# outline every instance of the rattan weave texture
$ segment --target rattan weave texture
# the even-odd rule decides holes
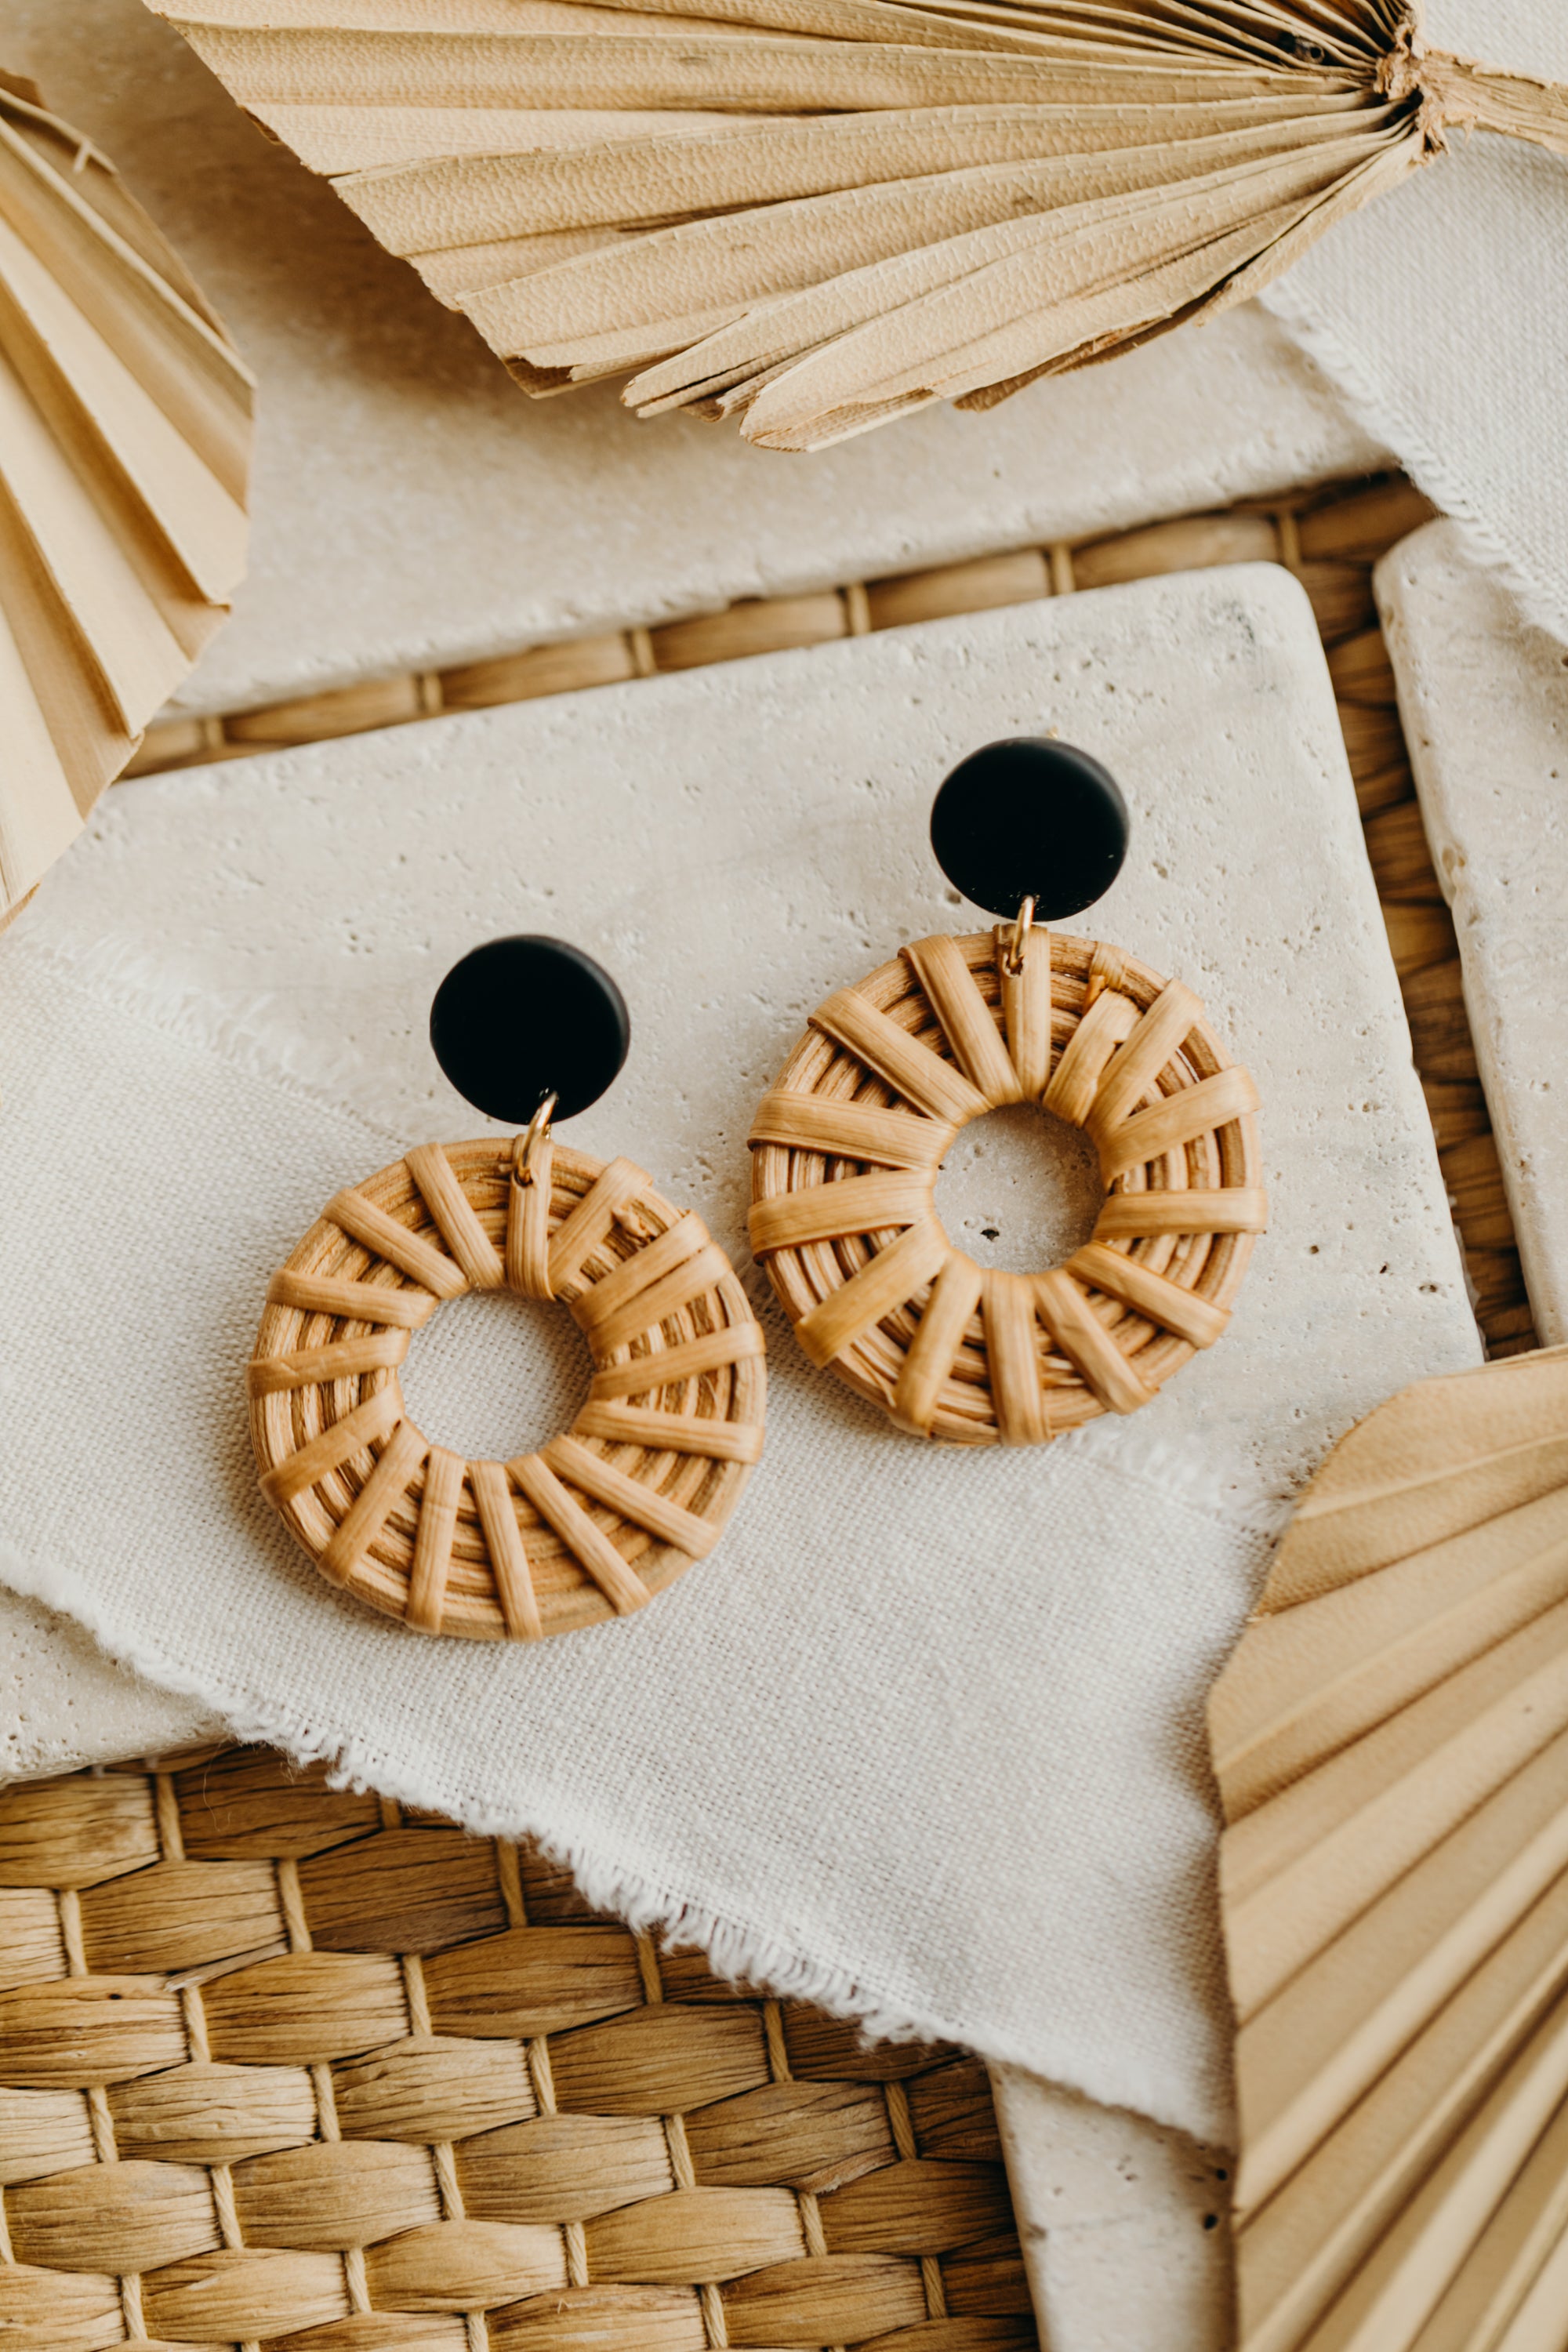
[[[1004,925],[991,932],[926,939],[819,1007],[753,1120],[751,1240],[808,1357],[883,1407],[910,1433],[970,1444],[1036,1444],[1108,1412],[1132,1412],[1225,1328],[1257,1234],[1267,1226],[1252,1076],[1228,1057],[1191,990],[1103,942]],[[1061,1265],[1032,1276],[983,1271],[950,1242],[934,1207],[935,1171],[958,1130],[973,1117],[1026,1101],[1089,1135],[1109,1192],[1091,1241]]]
[[[876,2348],[876,2352],[1025,2352],[1037,2342],[985,2072],[962,2053],[904,2044],[862,2049],[855,2029],[815,2010],[739,1992],[687,1956],[590,1913],[564,1874],[535,1850],[485,1842],[367,1794],[335,1791],[264,1749],[226,1750],[10,1789],[0,1801],[0,2338],[16,2352],[89,2352],[125,2342],[331,2352],[700,2352],[710,2347]]]
[[[271,1283],[248,1377],[253,1442],[264,1492],[327,1579],[423,1633],[537,1640],[638,1609],[713,1548],[763,1448],[763,1335],[729,1261],[697,1214],[674,1209],[632,1160],[602,1161],[546,1141],[526,1184],[510,1139],[423,1146],[331,1201]],[[589,1399],[568,1433],[510,1463],[471,1461],[427,1440],[406,1413],[397,1373],[412,1336],[447,1297],[500,1286],[567,1305],[588,1341],[595,1370]]]

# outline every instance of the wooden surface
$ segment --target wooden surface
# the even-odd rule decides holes
[[[6,733],[0,770],[0,926],[77,834],[100,792],[125,766],[152,715],[182,681],[222,620],[245,563],[252,379],[177,257],[89,140],[45,110],[33,86],[0,77],[0,692]]]
[[[1344,1438],[1300,1499],[1251,1625],[1212,1695],[1209,1723],[1225,1811],[1220,1896],[1234,2000],[1241,2149],[1235,2198],[1242,2352],[1542,2352],[1563,2342],[1568,2297],[1568,1350],[1557,1349],[1406,1389]]]
[[[819,1007],[753,1120],[751,1240],[808,1357],[883,1406],[910,1433],[968,1444],[1040,1444],[1107,1411],[1131,1413],[1224,1328],[1268,1207],[1259,1182],[1256,1087],[1206,1026],[1197,997],[1114,948],[1034,927],[1019,940],[1011,923],[968,938],[928,938]],[[1059,1267],[1035,1276],[983,1270],[950,1243],[933,1207],[936,1171],[956,1134],[973,1117],[1026,1100],[1089,1134],[1109,1193],[1091,1241]]]
[[[324,1575],[360,1600],[426,1633],[525,1640],[569,1631],[638,1609],[713,1547],[763,1448],[763,1331],[728,1261],[696,1214],[674,1210],[631,1161],[605,1163],[546,1141],[528,1168],[510,1140],[423,1147],[333,1200],[272,1282],[248,1375],[252,1434],[263,1490]],[[586,1336],[595,1370],[588,1402],[569,1432],[516,1461],[471,1463],[424,1436],[405,1412],[397,1374],[411,1336],[447,1297],[502,1286],[565,1303]]]
[[[529,647],[502,659],[358,684],[341,692],[209,719],[165,720],[152,727],[128,774],[151,773],[471,709],[595,687],[1184,570],[1249,561],[1282,562],[1304,585],[1323,637],[1373,868],[1482,1330],[1492,1356],[1526,1351],[1537,1344],[1466,1015],[1454,928],[1430,861],[1372,590],[1372,567],[1390,547],[1432,517],[1432,507],[1406,481],[1392,477],[1301,494],[1283,503],[1180,518],[1084,544],[1008,550],[970,562],[781,600],[754,600],[676,624]]]
[[[748,1995],[585,1906],[564,1872],[536,1850],[489,1843],[295,1769],[267,1750],[218,1748],[176,1759],[11,1788],[0,1794],[0,2334],[25,2352],[86,2352],[130,2340],[234,2352],[705,2352],[705,2347],[875,2345],[887,2352],[1030,2352],[1037,2340],[984,2069],[958,2053],[900,2043],[863,2050],[854,2027],[806,2007]]]

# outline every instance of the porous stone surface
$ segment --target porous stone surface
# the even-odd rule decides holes
[[[1079,538],[1363,469],[1386,459],[1279,326],[1250,308],[1117,363],[1027,391],[983,417],[939,409],[808,459],[757,451],[725,429],[680,416],[639,425],[607,386],[538,404],[525,398],[464,320],[442,309],[407,266],[384,252],[326,184],[258,131],[174,31],[132,0],[10,0],[2,62],[39,80],[51,104],[101,143],[199,277],[260,378],[251,568],[233,616],[179,697],[184,710],[226,710],[379,676],[481,657],[543,640],[713,610],[737,597],[786,593],[1059,538]]]
[[[1542,0],[1427,0],[1425,33],[1430,43],[1505,70],[1550,81],[1568,81],[1568,25],[1558,9],[1542,5]]]
[[[631,995],[638,1034],[614,1094],[576,1124],[583,1148],[612,1153],[632,1134],[674,1194],[697,1198],[726,1246],[743,1254],[747,1117],[798,1024],[826,990],[871,968],[901,939],[973,919],[939,883],[924,841],[931,788],[950,762],[986,736],[1058,725],[1108,760],[1132,800],[1135,852],[1096,924],[1201,991],[1221,1032],[1258,1076],[1273,1221],[1225,1344],[1185,1371],[1144,1419],[1178,1444],[1185,1432],[1247,1452],[1275,1487],[1304,1475],[1348,1424],[1409,1378],[1476,1361],[1479,1347],[1362,841],[1321,647],[1304,596],[1284,573],[1266,566],[1172,579],[360,738],[122,787],[94,814],[89,847],[58,866],[23,922],[132,985],[150,982],[205,1034],[237,1034],[402,1135],[463,1135],[477,1118],[438,1076],[423,1034],[428,996],[450,961],[492,931],[542,928],[571,936],[604,957]],[[998,1160],[973,1153],[943,1178],[942,1212],[982,1259],[1019,1262],[1018,1213],[1039,1204]],[[59,1752],[41,1676],[31,1693],[37,1754]]]
[[[1228,2220],[1230,2166],[1228,2155],[1135,2115],[1094,2104],[1015,2069],[993,2069],[997,2110],[1035,2305],[1046,2352],[1223,2352],[1232,2340],[1232,2257]]]
[[[743,1254],[749,1113],[812,1005],[924,931],[981,921],[940,878],[926,841],[931,793],[949,765],[986,737],[1058,729],[1108,761],[1130,799],[1134,848],[1109,898],[1073,926],[1116,938],[1199,991],[1220,1034],[1257,1074],[1272,1219],[1226,1341],[1174,1380],[1139,1425],[1247,1454],[1278,1490],[1306,1475],[1348,1423],[1410,1377],[1476,1360],[1479,1345],[1363,840],[1321,646],[1301,588],[1271,564],[1194,573],[466,716],[136,782],[100,803],[85,850],[60,863],[17,928],[105,971],[146,972],[205,1034],[245,1034],[291,1070],[397,1134],[471,1134],[477,1115],[441,1078],[425,1037],[428,1000],[446,968],[477,940],[501,930],[544,929],[575,940],[610,965],[634,1010],[632,1058],[609,1096],[573,1123],[581,1148],[609,1154],[631,1133],[674,1194],[700,1199],[717,1237]],[[981,1256],[1010,1248],[1009,1189],[961,1154],[942,1202]]]
[[[1562,1008],[1568,969],[1568,654],[1559,641],[1525,624],[1501,579],[1469,558],[1459,528],[1447,521],[1430,524],[1389,553],[1377,571],[1376,586],[1433,861],[1455,918],[1468,1008],[1538,1336],[1548,1345],[1568,1341],[1568,1038]]]
[[[0,1595],[0,1782],[77,1769],[80,1766],[162,1752],[215,1734],[221,1728],[208,1712],[141,1679],[110,1661],[75,1621],[8,1591]]]

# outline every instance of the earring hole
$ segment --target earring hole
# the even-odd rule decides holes
[[[586,1344],[566,1309],[560,1304],[527,1299],[507,1290],[473,1292],[449,1301],[426,1328],[415,1334],[400,1374],[405,1404],[416,1424],[437,1442],[472,1459],[507,1460],[535,1450],[573,1423],[587,1398],[593,1370]]]
[[[949,1153],[936,1187],[935,1207],[952,1242],[987,1270],[1037,1274],[1061,1264],[1091,1237],[1105,1195],[1096,1154],[1086,1135],[1051,1113],[1027,1103],[992,1112],[963,1129]]]

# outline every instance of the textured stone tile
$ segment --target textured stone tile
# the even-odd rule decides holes
[[[424,1037],[428,995],[445,966],[475,940],[509,928],[560,930],[604,956],[628,993],[637,1036],[616,1090],[574,1126],[583,1149],[615,1151],[631,1134],[674,1191],[698,1199],[725,1245],[742,1250],[752,1101],[814,1002],[937,922],[974,920],[942,887],[926,845],[930,796],[948,764],[987,736],[1059,729],[1105,758],[1130,794],[1135,847],[1111,895],[1084,919],[1197,988],[1230,1046],[1258,1075],[1272,1219],[1226,1342],[1174,1381],[1143,1421],[1178,1440],[1201,1412],[1210,1439],[1253,1454],[1273,1484],[1306,1474],[1348,1423],[1409,1377],[1475,1360],[1478,1343],[1355,806],[1324,659],[1305,595],[1282,570],[1263,565],[1194,573],[403,728],[123,786],[100,804],[85,847],[57,867],[17,928],[105,970],[150,972],[202,1032],[249,1031],[267,1052],[397,1134],[469,1134],[476,1116],[438,1076]],[[985,1162],[943,1181],[942,1209],[979,1228],[1001,1201]]]
[[[1383,561],[1376,581],[1435,869],[1454,913],[1469,1015],[1537,1332],[1546,1345],[1568,1341],[1568,1039],[1563,1011],[1568,977],[1568,653],[1559,642],[1524,625],[1500,578],[1469,561],[1457,526],[1438,521],[1413,536]]]
[[[1015,2069],[997,2069],[992,2076],[1031,2289],[1047,2352],[1223,2352],[1232,2340],[1231,2249],[1228,2221],[1230,2163],[1227,2155],[1135,2115],[1095,2105]]]
[[[215,1734],[219,1728],[208,1713],[113,1665],[77,1622],[5,1591],[0,1597],[0,1781],[72,1770],[82,1765],[156,1753]]]
[[[728,431],[682,417],[639,425],[607,387],[536,404],[522,395],[464,320],[438,306],[408,267],[385,254],[328,187],[257,131],[173,30],[132,0],[12,0],[5,16],[5,65],[37,77],[52,103],[103,144],[195,270],[261,378],[251,572],[233,618],[179,698],[186,710],[221,710],[393,672],[465,661],[544,639],[714,609],[736,597],[792,592],[1060,537],[1084,537],[1376,465],[1382,455],[1275,321],[1250,308],[1105,369],[1031,389],[982,418],[940,409],[810,459],[754,451]]]

